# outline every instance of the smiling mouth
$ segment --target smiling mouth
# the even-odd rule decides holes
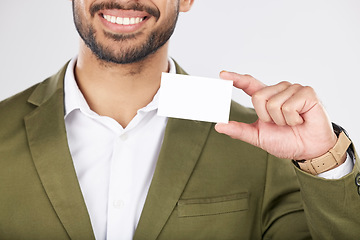
[[[102,14],[102,17],[107,21],[111,23],[117,24],[120,25],[134,25],[139,23],[143,21],[148,17],[144,16],[146,17],[118,17],[110,15]]]

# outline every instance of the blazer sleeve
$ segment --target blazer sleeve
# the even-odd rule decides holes
[[[340,179],[332,180],[325,179],[314,176],[296,168],[296,174],[297,174],[300,186],[300,190],[303,200],[305,214],[311,234],[313,239],[359,239],[360,233],[360,164],[358,155],[355,152],[355,159],[356,159],[353,171],[351,173]]]
[[[265,180],[262,208],[261,226],[262,230],[262,239],[267,240],[273,239],[282,240],[297,240],[312,239],[309,230],[303,207],[303,204],[296,174],[293,165],[289,159],[279,159],[269,154],[267,162],[266,182]]]

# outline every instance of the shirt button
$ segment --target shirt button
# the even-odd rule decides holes
[[[124,133],[126,134],[122,134],[120,137],[121,140],[126,141],[128,138],[128,134]]]
[[[113,204],[114,208],[119,209],[123,208],[125,204],[123,200],[114,200]]]

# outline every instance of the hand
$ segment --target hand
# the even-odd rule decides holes
[[[273,155],[282,158],[287,158],[297,160],[305,160],[315,158],[324,154],[332,148],[336,144],[337,138],[333,131],[331,123],[323,106],[312,88],[287,82],[282,82],[273,86],[266,86],[261,82],[249,75],[243,75],[224,71],[220,73],[220,78],[234,81],[234,86],[242,90],[252,97],[252,103],[259,118],[255,123],[249,124],[231,121],[227,124],[218,124],[214,127],[218,132],[226,134],[233,138],[244,141],[261,148]]]

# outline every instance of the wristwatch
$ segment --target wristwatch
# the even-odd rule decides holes
[[[321,173],[332,169],[341,164],[347,159],[342,157],[346,154],[351,144],[351,141],[348,136],[345,130],[339,126],[333,123],[333,127],[335,134],[339,137],[334,147],[328,151],[328,152],[321,156],[313,159],[307,160],[293,161],[296,166],[304,171],[314,175],[317,175]]]

